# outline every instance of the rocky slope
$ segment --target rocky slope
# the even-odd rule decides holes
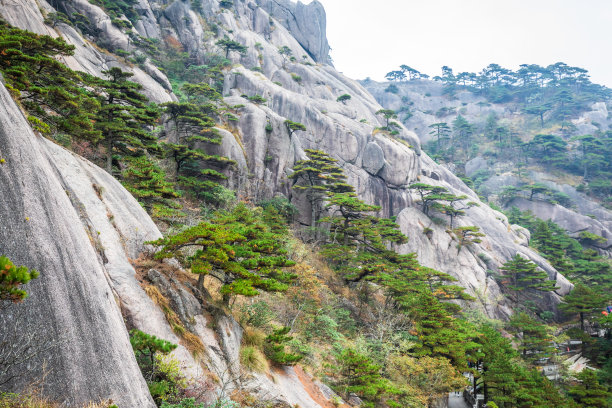
[[[186,1],[139,0],[137,10],[141,17],[135,28],[144,37],[176,40],[197,59],[214,48],[215,39],[206,35],[213,22],[224,33],[250,48],[245,55],[230,55],[235,65],[226,73],[224,95],[228,105],[242,105],[235,125],[221,130],[225,138],[218,151],[236,160],[239,167],[229,183],[256,202],[279,193],[292,197],[291,182],[286,178],[295,162],[305,157],[304,148],[322,149],[337,158],[365,202],[381,205],[383,216],[397,215],[402,231],[411,239],[401,250],[417,252],[422,264],[450,273],[478,299],[477,306],[495,318],[512,314],[490,273],[518,252],[533,260],[556,281],[561,295],[569,291],[570,283],[527,245],[527,231],[509,224],[504,215],[489,208],[463,182],[422,153],[417,135],[403,127],[397,138],[375,129],[384,123],[375,113],[382,107],[360,84],[338,73],[328,62],[324,13],[318,1],[305,6],[287,1],[239,0],[229,9],[221,8],[216,0],[202,0],[202,19]],[[0,154],[6,161],[0,168],[0,250],[18,263],[39,269],[43,277],[32,285],[32,300],[28,304],[27,330],[39,335],[43,331],[62,346],[53,356],[54,375],[47,377],[48,389],[57,397],[76,402],[109,397],[127,407],[154,406],[133,357],[122,315],[130,326],[180,344],[162,312],[142,288],[130,263],[144,248],[143,243],[161,235],[151,220],[119,183],[97,167],[33,133],[3,87],[0,91]],[[98,41],[115,50],[135,51],[127,35],[115,27],[102,9],[84,0],[45,2],[0,0],[0,14],[12,24],[40,33],[60,35],[77,47],[74,57],[65,59],[71,67],[95,74],[115,65],[133,71],[151,99],[159,103],[174,99],[167,77],[146,61],[140,69],[99,48],[68,25],[45,26],[43,14],[60,7],[60,11],[86,14],[99,31]],[[187,287],[151,269],[146,273],[179,312],[180,319],[198,334],[207,352],[202,365],[183,345],[174,352],[191,376],[198,379],[206,369],[218,373],[223,383],[240,381],[236,365],[242,332],[234,320],[216,314]],[[408,186],[415,181],[444,186],[455,194],[464,194],[480,205],[471,208],[456,224],[478,226],[486,235],[482,243],[458,251],[445,226],[436,225],[420,211]],[[305,408],[327,407],[329,393],[296,368],[253,376],[247,382],[272,399]],[[284,123],[287,119],[305,124],[308,131],[289,133]],[[297,61],[285,62],[277,49],[285,45],[291,49]],[[552,293],[542,300],[549,308],[557,304],[559,295]],[[240,95],[266,97],[266,104],[251,103]],[[41,370],[48,355],[41,353],[34,360]],[[33,374],[19,378],[17,388],[35,378]],[[345,104],[335,100],[345,92],[353,97]],[[217,321],[215,331],[206,325],[213,316]],[[301,223],[308,224],[308,211],[302,211]],[[428,236],[422,232],[427,227],[434,231]],[[303,207],[298,196],[292,199]]]
[[[493,159],[478,156],[466,162],[465,167],[454,171],[464,172],[468,177],[489,174],[478,190],[481,194],[493,200],[507,186],[518,186],[524,184],[526,180],[545,184],[551,189],[569,195],[569,202],[565,207],[547,202],[518,199],[506,203],[506,209],[516,205],[522,211],[530,210],[537,216],[544,219],[551,219],[569,232],[572,236],[577,237],[580,232],[587,231],[607,238],[607,242],[596,244],[599,251],[609,256],[612,245],[612,212],[604,207],[588,196],[576,190],[577,181],[569,184],[567,179],[544,169],[527,169],[527,174],[522,179],[516,176],[513,164],[505,162],[503,158]],[[531,133],[528,123],[535,119],[523,113],[512,103],[498,104],[490,103],[483,97],[466,90],[457,92],[454,98],[450,98],[444,91],[442,83],[423,79],[395,83],[399,92],[395,93],[385,91],[389,84],[367,80],[361,82],[382,106],[388,109],[399,111],[408,106],[412,115],[407,119],[403,119],[404,125],[416,133],[422,144],[432,140],[429,125],[439,122],[452,122],[459,113],[479,129],[483,129],[489,115],[495,114],[501,124],[521,133]],[[572,120],[575,135],[593,134],[598,131],[603,132],[612,129],[612,117],[605,102],[593,102],[588,110]],[[546,129],[546,133],[562,135],[558,128]]]

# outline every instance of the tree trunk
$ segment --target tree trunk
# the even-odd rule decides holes
[[[112,139],[109,137],[107,141],[107,154],[106,169],[108,173],[112,175]]]
[[[580,312],[580,316],[581,330],[584,331],[584,312]]]
[[[348,218],[345,218],[344,225],[344,235],[343,240],[344,246],[348,246],[348,238],[347,230],[349,226],[349,222]]]

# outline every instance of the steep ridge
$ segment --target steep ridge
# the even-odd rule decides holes
[[[382,207],[382,216],[395,216],[410,241],[400,250],[417,253],[422,264],[450,273],[479,300],[478,307],[494,318],[512,314],[490,272],[519,252],[535,262],[557,281],[558,294],[566,294],[572,285],[527,245],[528,231],[509,224],[505,216],[485,205],[463,182],[421,152],[418,136],[402,126],[396,138],[375,128],[385,125],[376,114],[381,107],[368,91],[327,64],[324,14],[318,3],[307,11],[299,4],[281,3],[295,21],[265,1],[236,1],[232,10],[220,8],[217,0],[203,0],[201,8],[205,23],[192,8],[191,2],[140,0],[137,7],[141,16],[135,28],[144,37],[166,39],[172,36],[197,57],[214,47],[214,40],[204,36],[211,23],[249,48],[245,56],[231,55],[235,66],[225,74],[224,97],[228,105],[242,105],[237,123],[221,131],[225,138],[218,152],[238,161],[238,168],[229,183],[255,202],[282,192],[303,209],[306,204],[293,194],[288,176],[295,162],[305,157],[304,148],[317,148],[337,158],[362,199]],[[28,305],[32,331],[40,333],[49,321],[54,328],[53,338],[65,340],[68,347],[57,354],[53,365],[59,372],[47,381],[56,396],[71,395],[74,402],[111,397],[122,406],[153,406],[132,354],[120,311],[131,326],[179,344],[162,312],[139,285],[129,260],[144,250],[143,242],[160,237],[159,231],[141,207],[114,179],[97,167],[34,134],[2,86],[0,153],[7,163],[0,165],[0,249],[13,259],[57,278],[52,282],[42,279],[32,285],[32,298]],[[160,102],[173,100],[167,77],[153,66],[146,70],[129,66],[110,53],[100,51],[70,26],[47,27],[36,2],[0,0],[0,14],[14,25],[42,33],[61,35],[76,46],[75,56],[66,60],[72,67],[98,75],[111,65],[131,69],[152,100]],[[444,226],[435,225],[416,207],[416,196],[407,186],[416,181],[447,187],[453,194],[464,194],[479,204],[458,221],[458,225],[476,225],[487,235],[482,243],[458,251]],[[185,316],[206,347],[208,369],[222,373],[235,370],[242,330],[232,318],[219,319],[216,331],[207,327],[207,315],[199,300],[185,290],[170,296],[192,307]],[[324,406],[300,384],[311,380],[289,367],[270,376],[254,375],[249,384],[285,403],[315,408]],[[88,14],[100,30],[100,37],[117,49],[133,50],[102,9],[83,0],[51,2],[63,10]],[[203,368],[182,345],[175,353],[193,378],[200,377]],[[303,123],[308,131],[287,132],[285,119]],[[283,46],[289,47],[298,61],[284,61],[277,49]],[[303,32],[304,22],[318,16],[315,33]],[[253,104],[241,95],[266,97],[266,104]],[[553,293],[543,299],[549,308],[560,299]],[[309,224],[309,211],[301,211],[300,223]],[[345,92],[352,96],[346,104],[336,101]],[[52,5],[41,1],[42,10],[53,11]],[[423,233],[424,227],[434,230],[430,238]],[[163,284],[171,295],[174,282]]]

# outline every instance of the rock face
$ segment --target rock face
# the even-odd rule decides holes
[[[28,285],[31,295],[23,305],[10,307],[1,317],[9,320],[15,314],[20,316],[19,325],[23,331],[15,338],[2,338],[11,335],[11,331],[0,330],[0,343],[8,341],[18,347],[21,339],[34,338],[35,357],[25,363],[34,370],[27,372],[24,365],[16,365],[14,369],[17,373],[11,385],[18,389],[27,385],[42,374],[46,367],[53,367],[51,375],[45,376],[44,390],[50,390],[52,396],[71,404],[110,398],[124,406],[154,407],[145,382],[141,375],[132,351],[116,297],[108,282],[109,274],[105,267],[99,249],[100,242],[95,229],[90,229],[81,212],[82,208],[70,183],[60,175],[54,164],[55,159],[65,160],[71,154],[65,151],[58,156],[40,137],[35,135],[4,87],[0,85],[0,154],[4,161],[0,166],[0,252],[15,262],[41,271],[41,278]],[[148,217],[138,206],[129,202],[122,205],[120,217],[127,212],[140,210],[139,218],[146,221]],[[105,185],[108,193],[121,188],[115,180]],[[53,347],[53,351],[36,349],[45,345]],[[17,323],[4,321],[3,328]],[[106,211],[98,215],[106,218]],[[85,171],[75,167],[74,172]]]
[[[330,48],[326,36],[326,18],[325,11],[321,3],[316,0],[306,5],[300,1],[296,3],[290,0],[257,0],[257,4],[263,9],[272,17],[280,22],[288,30],[315,61],[324,64],[332,64],[329,55]]]

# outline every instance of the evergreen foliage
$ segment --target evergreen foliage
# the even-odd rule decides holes
[[[17,266],[12,263],[10,259],[5,256],[0,256],[0,304],[5,301],[13,302],[15,303],[23,301],[28,295],[26,291],[21,286],[27,284],[31,279],[35,279],[39,277],[39,273],[33,269],[29,269],[24,266]]]
[[[296,122],[289,120],[285,120],[285,124],[289,132],[289,135],[292,136],[295,131],[306,131],[306,126],[298,122]]]
[[[556,289],[554,281],[548,280],[548,276],[546,272],[540,269],[532,262],[524,258],[520,254],[516,254],[513,258],[505,263],[500,269],[504,274],[504,278],[508,280],[502,280],[502,284],[508,288],[517,292],[529,289],[540,291],[552,291]],[[518,292],[516,301],[518,301]]]
[[[94,128],[94,113],[99,109],[99,103],[85,87],[92,79],[88,75],[73,71],[56,59],[56,57],[69,56],[74,53],[74,46],[68,44],[61,39],[38,35],[27,31],[12,27],[0,19],[0,69],[9,90],[28,112],[28,117],[34,128],[42,133],[54,135],[60,133],[95,142],[100,138],[100,132]]]
[[[347,399],[349,399],[351,394],[355,394],[364,400],[363,407],[374,407],[376,403],[380,402],[385,395],[395,391],[390,382],[381,376],[381,367],[372,363],[368,357],[351,348],[342,351],[338,358],[336,389],[339,393]]]
[[[107,79],[98,79],[94,82],[100,93],[98,98],[101,106],[96,113],[96,119],[95,128],[101,132],[102,141],[107,151],[106,170],[111,174],[113,163],[113,155],[116,153],[128,156],[140,155],[145,151],[160,152],[155,137],[145,128],[154,124],[159,115],[158,109],[150,104],[147,98],[141,92],[142,86],[127,79],[134,75],[115,67],[103,72]]]
[[[545,221],[538,219],[528,212],[521,212],[514,206],[507,213],[509,222],[520,225],[528,229],[532,235],[530,244],[540,251],[556,270],[573,281],[584,283],[602,293],[608,292],[612,287],[611,265],[590,248],[584,248],[579,241],[571,237],[560,227],[551,221]]]
[[[594,290],[582,284],[576,284],[573,290],[563,298],[563,303],[558,307],[567,314],[577,314],[580,316],[581,330],[585,330],[584,323],[584,319],[605,307],[605,298]]]
[[[256,296],[261,289],[270,292],[281,292],[287,289],[287,285],[295,276],[283,269],[295,263],[287,259],[283,236],[272,231],[264,219],[261,210],[249,208],[245,203],[239,203],[233,210],[218,211],[212,221],[204,222],[173,235],[152,242],[153,245],[161,246],[161,250],[156,254],[156,259],[177,258],[186,267],[190,268],[192,273],[199,275],[199,286],[203,291],[203,276],[211,275],[223,284],[221,291],[224,301],[228,303],[231,295]],[[182,249],[192,247],[196,249],[192,255],[185,254]]]
[[[222,138],[214,127],[216,122],[208,115],[217,110],[213,104],[201,104],[169,102],[163,105],[164,111],[173,123],[176,134],[177,143],[163,143],[162,147],[167,157],[172,159],[175,163],[176,179],[179,185],[195,197],[208,203],[217,204],[222,204],[225,196],[225,189],[219,184],[227,178],[221,171],[235,164],[235,161],[222,156],[207,154],[204,149],[207,146],[221,144]],[[208,86],[199,85],[187,88],[192,95],[196,95],[196,88],[205,88],[204,93],[209,93]]]
[[[347,94],[343,94],[337,98],[337,102],[342,102],[344,104],[351,99],[351,95]]]
[[[173,184],[166,179],[166,174],[155,163],[145,156],[140,156],[126,159],[127,167],[122,173],[122,182],[125,187],[143,206],[153,217],[164,220],[168,220],[175,216],[181,215],[179,210],[180,205],[174,200],[181,196],[175,189]]]
[[[524,312],[520,312],[513,315],[508,324],[510,331],[521,334],[520,341],[519,351],[524,359],[534,363],[540,360],[551,358],[555,350],[552,337],[547,331],[545,326],[534,319]]]
[[[581,407],[588,408],[603,408],[609,406],[609,400],[612,395],[605,386],[601,385],[598,381],[596,373],[593,370],[586,368],[576,376],[579,383],[569,388],[569,396]]]
[[[274,362],[281,365],[290,366],[297,364],[303,357],[302,355],[291,353],[286,351],[286,344],[294,338],[288,335],[291,327],[280,327],[282,328],[275,329],[272,334],[268,335],[265,340],[264,347],[264,352],[269,359]]]

